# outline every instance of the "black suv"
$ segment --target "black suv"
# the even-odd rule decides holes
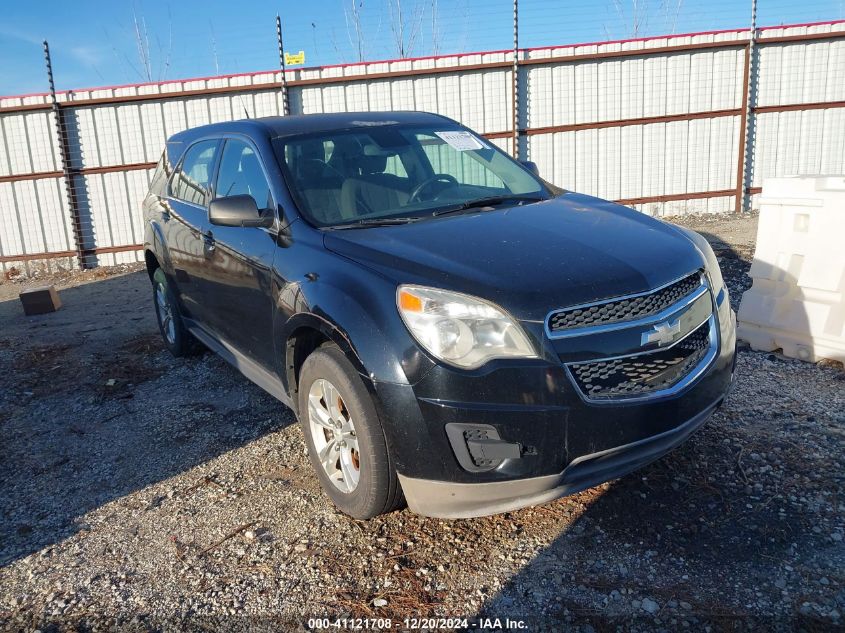
[[[185,355],[198,339],[298,414],[312,463],[324,489],[341,510],[365,519],[407,503],[415,512],[438,517],[475,517],[544,502],[619,476],[660,457],[694,432],[723,400],[732,381],[735,352],[735,319],[715,256],[703,237],[610,202],[561,190],[543,181],[532,163],[521,164],[457,122],[434,114],[387,112],[295,116],[221,123],[184,131],[169,139],[145,202],[145,252],[160,330],[171,352]]]

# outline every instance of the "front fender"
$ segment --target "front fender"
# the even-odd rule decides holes
[[[346,333],[336,324],[320,316],[310,313],[305,312],[296,314],[285,323],[278,332],[279,336],[277,338],[285,348],[278,357],[286,359],[285,387],[289,388],[291,381],[291,377],[289,373],[293,368],[293,344],[296,336],[300,333],[307,330],[317,331],[340,348],[343,353],[350,361],[358,372],[364,376],[368,375],[366,368],[357,351]]]
[[[303,327],[315,329],[338,345],[361,374],[372,381],[406,385],[418,381],[433,365],[411,338],[398,313],[395,303],[396,284],[349,261],[330,274],[325,273],[313,281],[302,281],[296,292],[295,313],[277,328],[275,339],[280,343],[279,358],[287,358],[287,342]]]

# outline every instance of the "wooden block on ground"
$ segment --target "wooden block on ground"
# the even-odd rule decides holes
[[[24,311],[25,315],[34,315],[47,313],[57,311],[61,306],[61,302],[58,293],[53,285],[26,289],[20,293],[20,298]]]

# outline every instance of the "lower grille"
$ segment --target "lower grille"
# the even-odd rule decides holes
[[[641,396],[671,388],[693,370],[707,355],[710,339],[710,323],[708,320],[682,340],[670,348],[650,353],[610,360],[593,361],[568,365],[577,385],[586,398],[595,400]]]

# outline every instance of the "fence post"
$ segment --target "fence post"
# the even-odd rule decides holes
[[[281,71],[281,89],[283,105],[283,115],[288,116],[290,113],[288,91],[286,77],[286,67],[285,63],[283,42],[282,35],[282,31],[280,15],[277,14],[276,19],[277,42],[279,54],[279,59]]]
[[[738,152],[737,187],[735,211],[738,213],[751,211],[751,197],[750,190],[753,174],[753,166],[755,146],[755,120],[754,109],[756,101],[756,89],[758,82],[758,67],[756,57],[756,36],[757,0],[751,0],[751,21],[748,44],[745,49],[745,56],[742,111],[740,122],[740,131]]]
[[[81,269],[93,267],[88,262],[87,250],[84,241],[84,235],[78,201],[75,178],[75,170],[71,165],[71,157],[69,139],[64,118],[64,113],[57,102],[49,45],[45,39],[43,44],[52,111],[54,115],[58,139],[68,207],[70,212],[74,243],[78,263]]]
[[[519,50],[518,46],[519,42],[518,35],[518,0],[514,0],[513,5],[513,57],[512,80],[512,137],[513,155],[515,159],[520,160],[519,139],[519,75]]]

